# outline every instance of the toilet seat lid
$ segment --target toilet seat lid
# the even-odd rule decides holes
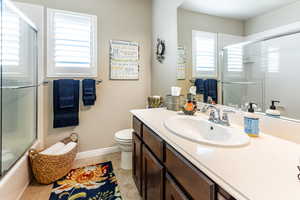
[[[132,135],[133,129],[126,129],[116,132],[115,137],[116,139],[121,140],[132,140]]]

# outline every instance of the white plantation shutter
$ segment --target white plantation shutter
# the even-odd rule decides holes
[[[17,71],[14,69],[20,65],[20,39],[21,35],[20,30],[20,20],[18,15],[12,12],[8,9],[6,9],[2,14],[1,18],[2,22],[2,34],[0,34],[1,44],[1,48],[0,52],[2,55],[1,63],[3,67],[3,72],[9,73],[13,71]]]
[[[269,47],[268,50],[268,54],[267,58],[268,66],[267,71],[271,73],[277,73],[279,72],[280,60],[280,50],[279,48],[275,48]]]
[[[243,47],[241,46],[237,46],[235,47],[231,47],[227,49],[227,55],[228,53],[227,60],[228,58],[227,63],[228,61],[227,70],[229,72],[243,72]]]
[[[78,13],[48,9],[48,76],[61,76],[84,77],[93,77],[97,76],[97,39],[97,29],[96,31],[97,21],[96,16],[89,15]]]
[[[193,76],[195,77],[212,76],[216,76],[217,72],[217,34],[215,33],[211,33],[199,31],[193,31],[192,37],[193,45]]]

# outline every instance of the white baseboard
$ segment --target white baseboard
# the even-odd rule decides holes
[[[98,149],[91,150],[77,153],[75,160],[76,158],[76,160],[88,158],[95,157],[97,157],[113,153],[120,152],[120,150],[118,146],[113,146],[111,147],[110,147]]]

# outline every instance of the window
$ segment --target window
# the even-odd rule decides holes
[[[229,72],[243,72],[243,47],[241,46],[235,46],[227,49],[227,65],[228,63],[227,70]]]
[[[93,77],[97,76],[97,17],[95,16],[59,10],[48,9],[48,56],[47,77]]]
[[[2,56],[1,63],[3,67],[3,73],[6,74],[15,74],[19,71],[18,69],[20,65],[20,44],[21,40],[20,25],[20,21],[19,16],[14,13],[8,9],[6,9],[2,16],[2,35],[0,36],[2,48],[1,46],[1,52]]]
[[[209,76],[216,77],[217,75],[217,34],[215,33],[211,33],[198,31],[194,31],[192,32],[193,56],[193,77],[202,77]]]
[[[268,72],[273,73],[277,73],[279,72],[280,56],[280,49],[278,48],[273,48],[269,47],[268,50]]]

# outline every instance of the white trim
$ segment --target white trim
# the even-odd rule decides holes
[[[217,78],[218,74],[218,33],[201,31],[199,30],[192,30],[192,77],[195,78]],[[215,51],[214,54],[214,71],[198,71],[196,70],[197,66],[196,57],[197,50],[196,37],[198,37],[199,36],[201,37],[214,38]]]
[[[63,10],[53,9],[48,8],[47,11],[47,77],[97,77],[98,75],[98,50],[97,45],[98,47],[97,20],[97,16],[83,13],[67,11]],[[91,50],[91,63],[89,68],[71,68],[69,66],[67,70],[66,68],[63,70],[59,70],[55,68],[54,57],[54,43],[53,34],[54,36],[53,28],[54,30],[53,23],[53,18],[55,13],[58,13],[56,12],[67,14],[89,17],[91,18],[91,39],[92,43]]]
[[[268,39],[274,37],[288,34],[295,33],[300,31],[300,22],[297,22],[293,23],[281,26],[271,29],[261,32],[249,35],[245,37],[245,41],[255,42],[256,41]]]
[[[9,0],[5,0],[4,3],[5,5],[16,13],[18,13],[16,14],[20,16],[19,17],[27,23],[37,32],[39,30],[33,22],[25,15],[13,4],[15,3],[13,3]]]
[[[117,146],[113,146],[111,147],[110,147],[98,149],[91,150],[77,153],[75,160],[85,159],[86,158],[97,157],[113,153],[120,152],[120,148]]]

